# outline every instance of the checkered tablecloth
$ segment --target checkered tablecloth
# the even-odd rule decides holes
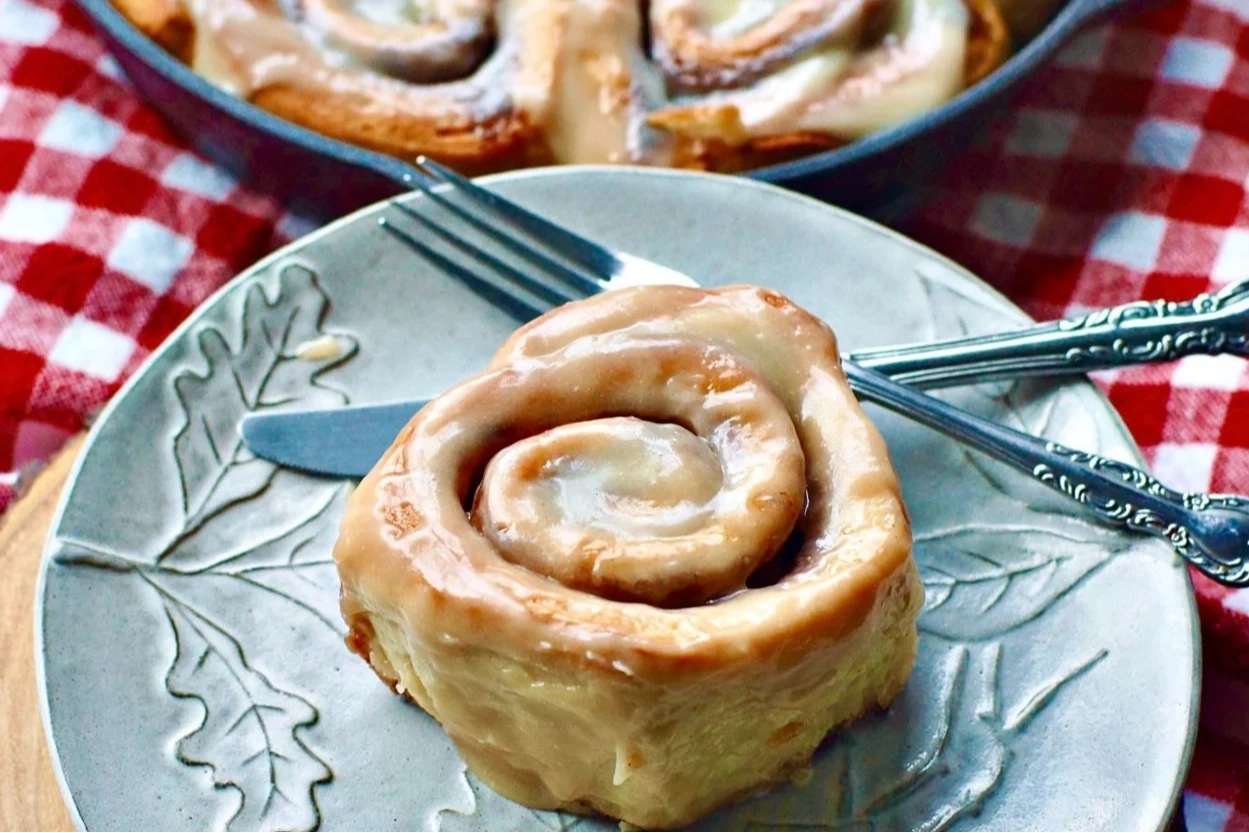
[[[958,159],[907,232],[968,266],[1042,320],[1139,299],[1183,300],[1249,277],[1249,0],[1177,0],[1167,7],[1083,34],[1031,83],[1019,106],[978,147]],[[1172,364],[1099,374],[1096,379],[1123,417],[1158,478],[1177,489],[1249,493],[1249,364],[1239,358],[1202,356]],[[1188,825],[1195,830],[1249,830],[1249,590],[1232,591],[1198,576],[1194,578],[1202,624],[1204,669],[1201,725],[1185,801]]]
[[[25,473],[81,428],[136,367],[204,297],[241,269],[302,229],[275,201],[247,190],[191,152],[128,87],[79,12],[66,0],[0,0],[0,512],[15,497]],[[1249,277],[1249,0],[1177,0],[1169,6],[1084,33],[1032,82],[1015,110],[952,167],[906,231],[972,268],[1041,319],[1144,298],[1182,299]],[[1198,357],[1172,365],[1098,376],[1160,478],[1179,489],[1249,492],[1249,365],[1239,359]],[[1230,591],[1196,579],[1203,628],[1205,672],[1201,732],[1185,796],[1190,829],[1245,829],[1249,822],[1249,591]]]

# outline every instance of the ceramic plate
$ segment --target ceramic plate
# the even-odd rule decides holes
[[[435,721],[393,696],[343,644],[331,547],[349,484],[283,471],[248,455],[235,428],[248,410],[375,401],[431,392],[479,369],[515,323],[382,233],[373,207],[297,242],[243,274],[199,310],[119,394],[91,432],[48,543],[38,625],[46,716],[67,799],[86,829],[615,829],[612,823],[526,809],[501,798],[469,774]],[[707,829],[1146,829],[1165,824],[1178,793],[1193,738],[1199,653],[1188,575],[1165,545],[1089,523],[1077,509],[995,463],[891,415],[873,409],[901,474],[927,591],[919,660],[908,686],[889,711],[863,720],[824,743],[811,781],[785,786],[705,820]],[[621,169],[566,169],[497,176],[492,187],[610,245],[667,263],[711,283],[755,282],[777,288],[830,322],[848,349],[1018,326],[1025,316],[968,273],[908,240],[843,212],[771,187],[738,179]],[[1087,381],[1006,384],[943,394],[975,410],[1075,447],[1138,463],[1138,451],[1107,404]]]

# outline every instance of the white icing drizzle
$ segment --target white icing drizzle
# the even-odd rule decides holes
[[[778,69],[738,89],[666,97],[659,72],[642,51],[644,23],[637,0],[500,0],[492,12],[491,0],[310,0],[308,8],[352,23],[349,35],[327,31],[314,15],[292,22],[274,0],[185,0],[197,26],[193,68],[232,93],[246,97],[274,85],[321,88],[358,97],[376,94],[376,111],[462,125],[506,111],[521,113],[541,128],[556,162],[663,163],[670,161],[669,131],[711,137],[727,130],[730,143],[806,131],[852,140],[935,107],[962,89],[969,14],[962,0],[877,0],[895,6],[883,40],[862,44],[857,23],[835,30],[828,39],[787,58]],[[693,9],[699,28],[715,43],[747,34],[786,8],[784,0],[655,0],[656,9]],[[485,15],[498,29],[493,55],[462,52],[452,41],[434,43],[422,57],[449,63],[460,80],[435,85],[403,82],[403,72],[425,73],[400,46],[441,27],[454,32]],[[648,114],[689,110],[693,124],[655,130],[646,125]],[[360,46],[357,29],[385,40],[372,47]]]

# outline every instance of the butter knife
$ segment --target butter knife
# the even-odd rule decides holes
[[[930,388],[1022,377],[1079,373],[1145,363],[1172,361],[1193,354],[1249,356],[1249,280],[1183,302],[1140,301],[1006,333],[855,351],[847,357],[861,365],[913,386]],[[304,472],[342,478],[359,478],[366,475],[406,423],[426,400],[400,400],[386,403],[306,411],[255,412],[245,417],[240,430],[245,443],[256,456]]]

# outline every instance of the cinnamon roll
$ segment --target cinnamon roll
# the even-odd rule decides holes
[[[112,0],[137,26],[214,83],[282,117],[341,140],[402,157],[424,154],[471,173],[550,163],[613,162],[734,170],[844,143],[938,105],[991,71],[1006,55],[1010,39],[994,0],[654,0],[646,8],[634,0]]]
[[[757,288],[642,287],[611,292],[561,307],[521,329],[501,348],[485,371],[447,390],[417,414],[349,500],[335,552],[349,644],[385,682],[438,719],[473,772],[501,794],[531,807],[602,813],[643,828],[681,827],[725,804],[785,778],[806,764],[829,731],[891,701],[911,673],[923,590],[911,554],[910,526],[885,445],[846,385],[835,338],[825,325],[780,295]]]

